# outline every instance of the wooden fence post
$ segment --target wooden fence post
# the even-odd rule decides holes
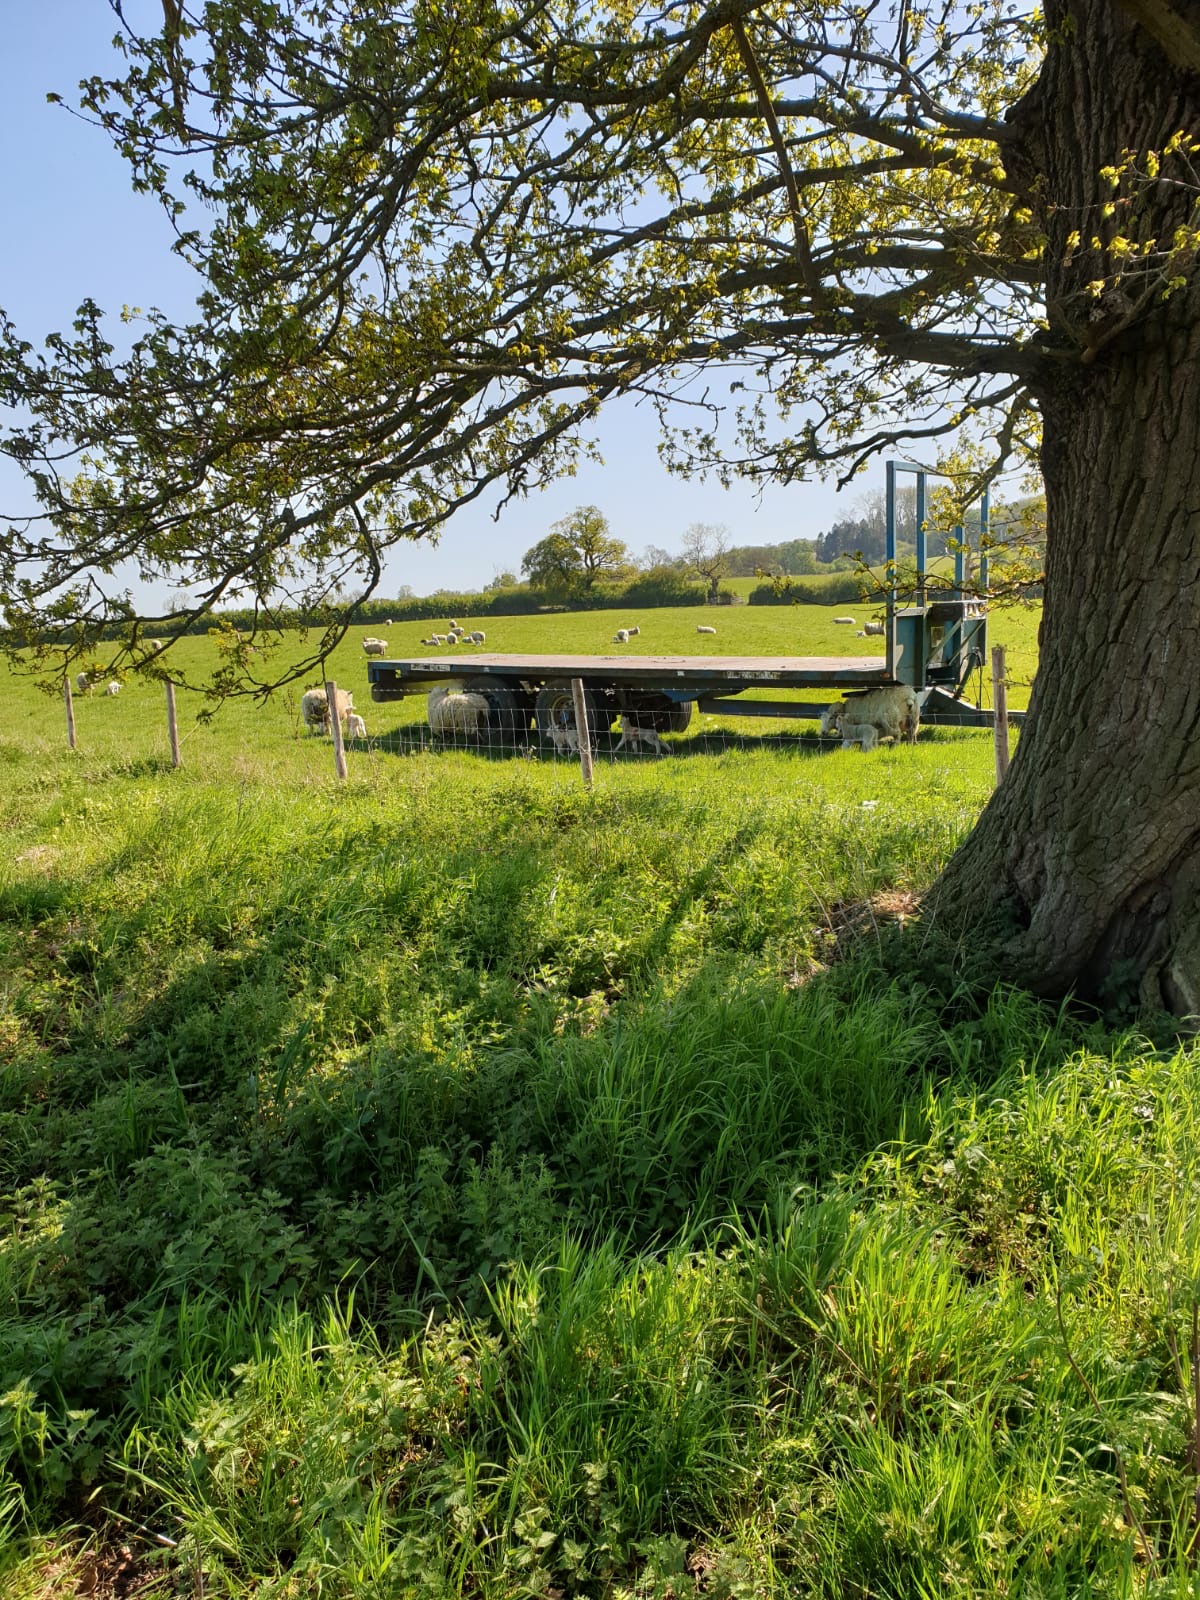
[[[1009,768],[1009,748],[1007,694],[1004,646],[997,645],[992,648],[992,671],[996,781],[997,787],[1003,780]]]
[[[332,680],[325,680],[325,689],[330,717],[335,759],[335,769],[337,777],[343,780],[347,778],[348,772],[343,741],[341,721],[337,711],[337,689],[336,682]]]
[[[168,729],[172,766],[175,770],[181,766],[181,760],[178,731],[174,685],[172,680],[166,678],[165,683]]]
[[[578,739],[582,778],[585,786],[590,788],[593,781],[593,764],[586,699],[582,679],[576,678],[571,680],[575,714],[575,723]]]
[[[64,676],[63,686],[65,707],[68,748],[74,751],[77,747],[72,689],[69,676]]]

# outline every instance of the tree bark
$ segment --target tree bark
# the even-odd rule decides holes
[[[1009,918],[1003,949],[1007,975],[1041,993],[1150,1004],[1200,1018],[1200,291],[1193,258],[1175,267],[1187,282],[1167,295],[1136,272],[1115,273],[1113,252],[1086,247],[1095,234],[1169,243],[1198,202],[1194,184],[1180,181],[1184,164],[1164,160],[1159,181],[1123,178],[1116,196],[1100,169],[1119,166],[1126,151],[1162,150],[1177,130],[1200,130],[1200,76],[1173,64],[1161,44],[1115,5],[1088,1],[1046,7],[1051,44],[1037,86],[1014,111],[1010,171],[1023,175],[1047,233],[1048,351],[1038,386],[1044,424],[1042,461],[1047,497],[1047,563],[1039,667],[1025,728],[1008,777],[943,875],[933,897],[934,914],[960,935],[998,911]]]

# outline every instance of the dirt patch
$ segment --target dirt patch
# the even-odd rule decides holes
[[[164,1595],[170,1593],[167,1576],[157,1564],[152,1564],[127,1546],[97,1548],[90,1547],[75,1555],[56,1559],[42,1573],[40,1586],[35,1590],[36,1600],[136,1600],[139,1596]]]
[[[899,926],[902,930],[908,920],[920,913],[920,897],[911,890],[886,890],[866,899],[839,903],[830,907],[828,935],[833,946],[832,955],[845,956],[852,946],[868,936],[878,936],[885,926]]]

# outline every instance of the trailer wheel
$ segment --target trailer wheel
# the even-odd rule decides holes
[[[647,698],[640,703],[629,707],[630,718],[642,727],[651,729],[658,734],[685,732],[690,725],[694,709],[694,701],[678,702],[668,701],[665,696]]]
[[[490,709],[488,721],[489,742],[509,742],[528,731],[530,717],[530,708],[524,696],[506,683],[486,675],[467,680],[465,687],[467,692],[480,694],[488,701]]]
[[[547,682],[537,693],[535,708],[537,727],[542,741],[551,739],[551,729],[567,727],[574,730],[576,726],[574,698],[571,681]],[[583,691],[590,733],[593,744],[599,734],[606,734],[611,727],[612,715],[605,699],[593,689],[585,687]]]

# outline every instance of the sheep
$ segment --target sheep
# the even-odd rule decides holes
[[[112,697],[118,695],[121,691],[121,684],[117,681],[113,680],[108,683],[103,691],[106,696]]]
[[[885,633],[885,624],[882,622],[872,622],[868,621],[865,625],[864,632],[866,636],[883,636]]]
[[[394,625],[393,620],[389,618],[385,621],[384,625],[390,628]]]
[[[477,629],[468,636],[470,642],[475,645],[480,646],[486,643],[486,633]]]
[[[326,732],[330,730],[331,722],[329,704],[324,686],[315,686],[306,689],[301,699],[301,717],[306,727],[312,732]],[[337,712],[339,720],[344,724],[349,713],[353,711],[353,694],[338,688],[337,692]]]
[[[364,719],[359,714],[352,712],[345,717],[343,724],[343,733],[345,738],[362,739],[367,739],[367,731]]]
[[[86,671],[82,671],[76,675],[75,682],[76,691],[80,693],[91,693],[93,682],[91,676]]]
[[[579,754],[580,746],[578,730],[573,724],[552,723],[547,731],[550,739],[556,750],[561,753],[568,753]]]
[[[489,701],[482,694],[464,691],[456,684],[438,684],[430,690],[428,698],[428,719],[431,730],[440,735],[455,733],[469,734],[477,739],[486,726],[491,709]]]
[[[441,646],[446,644],[447,640],[446,636],[438,633],[433,633],[430,638],[429,643],[435,646]]]
[[[820,724],[821,734],[826,737],[840,732],[845,742],[847,727],[860,728],[867,723],[875,728],[878,738],[863,748],[870,748],[879,739],[887,738],[915,743],[919,724],[919,702],[912,688],[901,684],[851,693],[839,704],[829,706],[822,716]],[[857,734],[850,742],[862,742]]]
[[[614,643],[623,644],[627,643],[629,638],[629,633],[627,629],[618,629],[613,640]]]
[[[873,723],[853,723],[843,721],[842,728],[842,749],[849,749],[858,746],[865,752],[875,748],[879,741],[879,731]]]
[[[636,626],[630,626],[626,631],[629,638],[640,636],[640,625],[634,625]]]
[[[834,625],[847,625],[852,627],[856,626],[856,618],[849,616],[838,616],[833,619]]]
[[[451,631],[457,631],[459,626],[455,619],[449,619],[448,624],[448,629]]]
[[[365,637],[362,641],[362,648],[367,655],[384,655],[387,651],[387,641],[372,637]]]
[[[664,756],[669,755],[669,748],[657,732],[652,729],[641,726],[626,713],[620,717],[621,735],[615,749],[631,748],[640,743],[647,745],[654,754]]]
[[[714,626],[706,625],[697,625],[697,633],[703,635],[715,635],[717,630]]]

